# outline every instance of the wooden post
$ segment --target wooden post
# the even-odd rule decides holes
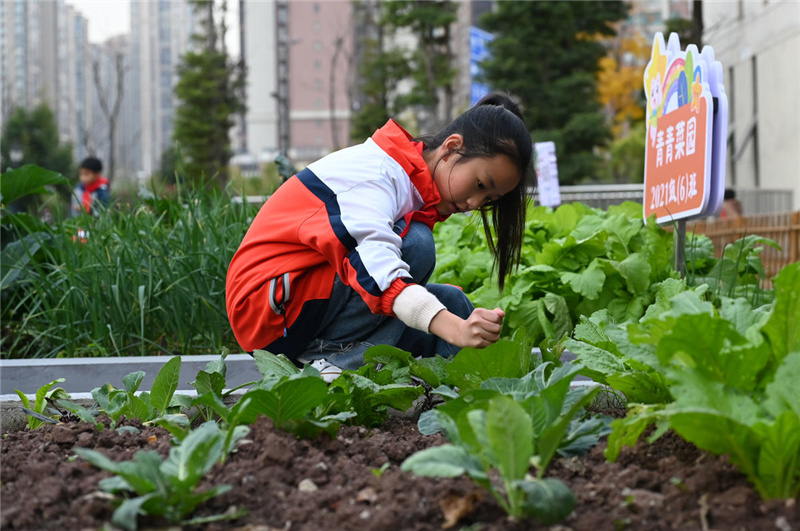
[[[792,263],[800,261],[800,211],[796,211],[791,214],[789,223],[788,246],[787,253],[788,263]]]
[[[685,219],[678,220],[676,225],[677,229],[674,235],[674,257],[675,259],[674,264],[676,271],[678,271],[682,278],[685,278],[686,266],[685,256],[686,234],[686,223]]]

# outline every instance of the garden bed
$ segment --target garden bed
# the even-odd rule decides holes
[[[428,530],[441,529],[446,520],[441,506],[473,505],[453,528],[478,524],[470,529],[496,530],[537,529],[532,522],[511,522],[493,498],[466,478],[444,479],[421,478],[400,471],[399,465],[415,451],[445,442],[441,435],[421,436],[414,421],[392,416],[382,428],[343,427],[335,441],[325,434],[314,440],[297,440],[293,435],[273,429],[271,420],[261,417],[225,464],[217,464],[206,477],[204,487],[228,483],[233,489],[199,507],[198,516],[245,509],[247,514],[234,521],[205,525],[202,529],[318,530],[323,529],[401,529]],[[555,459],[547,475],[563,480],[577,496],[576,508],[563,524],[549,529],[568,530],[634,529],[727,530],[796,530],[800,525],[800,511],[795,500],[763,502],[743,476],[724,458],[713,456],[669,433],[650,446],[640,440],[635,448],[625,448],[616,463],[605,462],[602,442],[581,458]],[[99,450],[115,461],[132,458],[137,449],[151,448],[165,456],[170,447],[169,434],[161,428],[143,427],[136,421],[132,423],[140,433],[122,433],[108,429],[101,431],[83,422],[49,425],[35,431],[24,430],[7,433],[0,443],[3,512],[0,521],[2,529],[96,529],[110,521],[113,508],[107,496],[96,487],[99,480],[110,475],[73,456],[74,446]],[[162,523],[153,520],[140,523],[156,526]]]

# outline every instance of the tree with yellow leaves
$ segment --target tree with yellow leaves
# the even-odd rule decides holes
[[[643,68],[649,58],[650,46],[642,36],[638,33],[628,37],[620,37],[615,44],[609,48],[609,53],[599,61],[598,84],[598,98],[604,109],[615,138],[625,137],[634,123],[643,120],[645,116],[645,100],[643,94]]]

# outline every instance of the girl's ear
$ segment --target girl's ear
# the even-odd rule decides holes
[[[462,135],[454,133],[445,139],[441,146],[443,151],[443,156],[447,156],[461,150],[464,144]]]

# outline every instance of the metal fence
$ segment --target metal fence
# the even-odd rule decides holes
[[[619,204],[625,201],[643,202],[643,184],[613,184],[611,185],[596,185],[564,186],[560,187],[560,193],[562,204],[580,202],[596,208],[605,209],[609,206]],[[770,213],[790,212],[793,207],[793,190],[743,189],[735,189],[735,191],[745,215],[772,214]]]
[[[590,185],[560,186],[559,191],[562,204],[578,202],[597,208],[606,209],[608,206],[620,204],[626,201],[643,202],[643,184],[613,184],[611,185]]]

